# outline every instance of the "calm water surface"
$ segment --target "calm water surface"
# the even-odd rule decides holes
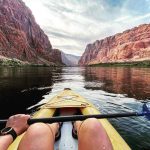
[[[38,103],[44,102],[52,97],[67,87],[72,89],[80,94],[85,97],[95,105],[101,112],[106,113],[128,112],[131,111],[141,111],[143,103],[150,101],[150,68],[132,68],[116,67],[112,68],[108,67],[82,68],[77,67],[51,68],[41,68],[43,67],[35,68],[12,68],[0,67],[0,107],[1,105],[0,114],[0,118],[8,118],[10,115],[18,113],[30,113],[25,110],[29,107]],[[133,118],[128,118],[110,119],[110,121],[117,130],[131,147],[134,150],[150,150],[150,121],[149,121],[143,117],[131,117]]]

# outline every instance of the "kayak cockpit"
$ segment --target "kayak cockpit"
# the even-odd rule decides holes
[[[62,127],[61,130],[61,137],[56,143],[55,141],[55,145],[54,149],[57,150],[61,149],[62,150],[77,150],[78,148],[78,140],[77,140],[72,137],[72,123],[70,122],[64,122]]]

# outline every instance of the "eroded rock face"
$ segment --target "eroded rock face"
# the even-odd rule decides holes
[[[94,64],[101,63],[117,62],[136,61],[150,60],[150,24],[145,24],[141,25],[132,29],[124,31],[123,33],[119,33],[113,36],[108,37],[104,39],[95,41],[93,44],[88,44],[79,62],[80,65]]]
[[[61,58],[61,52],[58,50],[52,49],[52,46],[47,36],[36,22],[34,17],[32,14],[31,10],[27,7],[25,5],[21,0],[0,0],[0,55],[11,58],[16,58],[25,61],[27,61],[35,63],[48,63],[46,64],[53,62],[55,63],[56,61],[61,64],[62,63]]]

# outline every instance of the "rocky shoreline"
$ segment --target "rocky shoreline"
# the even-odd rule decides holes
[[[3,57],[5,56],[0,56],[0,68],[1,66],[16,67],[24,67],[28,66],[35,67],[53,67],[60,66],[60,67],[64,65],[60,64],[52,63],[46,64],[42,64],[30,63],[26,61],[22,61],[18,59],[14,58],[10,59],[12,58]]]
[[[86,66],[95,67],[150,67],[150,60],[144,60],[146,61],[141,61],[127,62],[118,62],[104,63],[94,64],[88,65]]]

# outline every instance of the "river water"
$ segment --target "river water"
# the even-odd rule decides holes
[[[143,103],[150,101],[150,68],[136,68],[114,67],[97,67],[93,68],[71,67],[56,68],[36,67],[18,68],[8,67],[1,67],[0,70],[0,119],[8,118],[10,115],[18,113],[29,113],[26,109],[29,107],[38,103],[41,103],[49,99],[61,91],[65,88],[70,88],[86,98],[90,101],[103,113],[117,113],[124,112],[141,111]],[[108,119],[111,123],[121,135],[130,146],[134,150],[150,150],[150,121],[143,117],[127,117],[129,118]]]

